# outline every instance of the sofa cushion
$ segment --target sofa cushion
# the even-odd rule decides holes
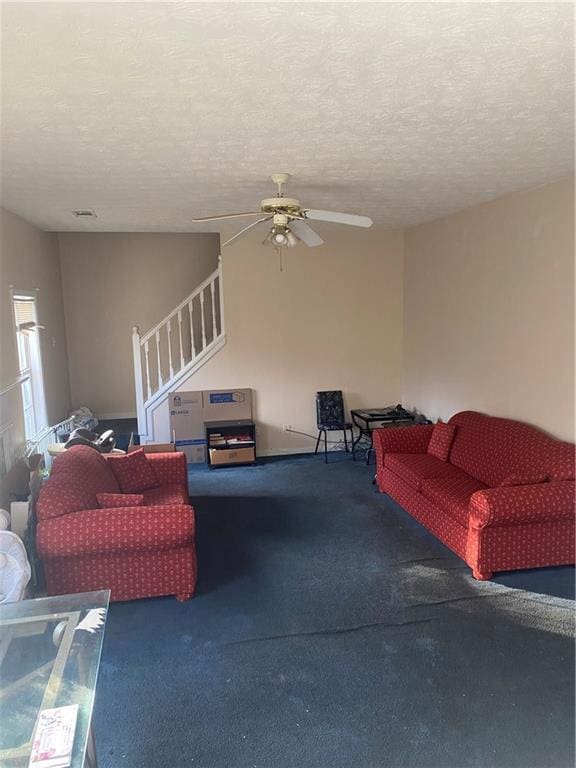
[[[175,504],[189,504],[189,498],[187,490],[183,488],[181,484],[167,484],[156,488],[143,491],[144,505],[149,506]]]
[[[549,468],[548,477],[550,481],[576,481],[576,446],[568,442],[554,441],[556,444],[551,452],[554,458]]]
[[[473,411],[464,411],[453,416],[449,423],[458,426],[450,455],[450,462],[490,487],[498,487],[503,480],[511,475],[534,477],[544,474],[551,480],[574,479],[575,455],[575,446],[549,437],[540,430],[514,420],[492,417]]]
[[[384,465],[416,490],[420,490],[422,480],[429,478],[457,476],[461,474],[460,470],[428,453],[415,454],[385,453]]]
[[[153,466],[147,459],[143,448],[123,456],[113,456],[108,459],[110,466],[120,485],[122,492],[132,494],[158,487],[159,483],[156,473]]]
[[[61,557],[101,553],[124,553],[151,550],[163,550],[190,545],[194,540],[194,512],[190,506],[173,505],[161,507],[136,507],[128,514],[125,508],[87,510],[73,513],[39,523],[37,529],[37,541],[39,554],[42,558]]]
[[[120,493],[120,487],[106,460],[99,452],[91,447],[78,445],[67,450],[56,458],[53,464],[50,476],[42,487],[36,507],[38,521],[86,509],[92,509],[98,506],[96,493]]]
[[[434,427],[428,448],[428,453],[443,461],[447,461],[448,459],[456,430],[456,426],[452,424],[447,424],[439,421]]]
[[[505,487],[520,486],[540,484],[546,482],[549,478],[544,474],[537,475],[535,474],[530,475],[526,474],[524,475],[509,475],[500,482],[499,487]]]
[[[140,506],[144,506],[144,498],[143,494],[121,494],[99,493],[95,495],[98,503],[101,508],[114,508]]]
[[[448,478],[424,479],[421,486],[421,492],[423,496],[450,515],[454,520],[464,527],[468,527],[469,506],[470,498],[474,492],[487,488],[484,484],[472,477],[462,472],[458,475]]]

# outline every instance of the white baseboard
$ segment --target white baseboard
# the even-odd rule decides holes
[[[120,412],[118,413],[110,413],[96,414],[96,418],[99,420],[103,420],[107,421],[109,420],[132,419],[138,418],[136,412]]]
[[[264,457],[286,455],[294,455],[306,453],[314,453],[314,446],[298,447],[288,449],[284,448],[270,449],[259,449],[257,445],[257,456]]]

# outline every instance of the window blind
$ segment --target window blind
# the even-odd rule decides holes
[[[35,316],[35,302],[33,298],[14,298],[13,301],[16,325],[19,331],[24,326],[30,327],[29,323],[34,323],[36,319]]]

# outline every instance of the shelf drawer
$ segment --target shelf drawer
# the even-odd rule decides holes
[[[209,450],[210,460],[210,464],[215,466],[220,465],[244,463],[255,462],[255,447],[244,447],[242,448],[212,448]]]

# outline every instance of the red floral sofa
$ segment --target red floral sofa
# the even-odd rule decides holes
[[[537,429],[512,420],[492,417],[470,410],[455,414],[446,425],[425,425],[379,430],[374,435],[377,464],[377,481],[380,491],[389,495],[472,568],[476,579],[490,579],[495,571],[531,568],[575,563],[575,446],[549,437]],[[430,454],[432,439],[437,444]]]
[[[144,453],[139,451],[126,457],[104,457],[95,450],[85,446],[75,446],[56,458],[50,476],[41,490],[36,507],[36,546],[44,567],[48,594],[61,594],[110,588],[112,601],[174,594],[181,601],[193,596],[196,579],[196,562],[194,541],[195,525],[194,511],[189,502],[185,456],[181,453]]]

